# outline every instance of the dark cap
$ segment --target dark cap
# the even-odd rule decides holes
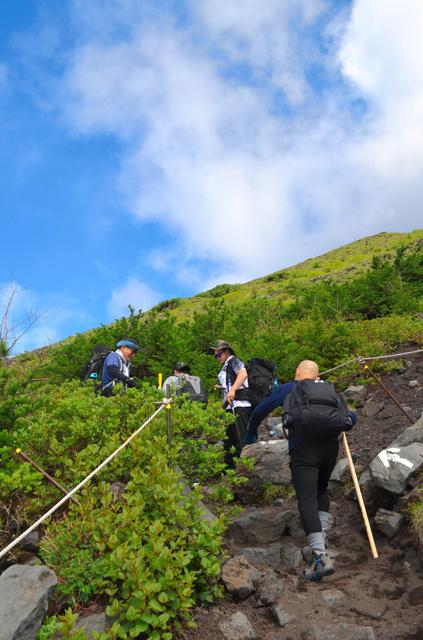
[[[176,362],[173,367],[174,370],[186,373],[189,373],[190,371],[190,367],[187,363],[180,361],[178,362]]]
[[[232,354],[234,354],[234,350],[228,342],[224,340],[218,340],[213,344],[209,346],[210,350],[214,352],[219,351],[228,351]]]

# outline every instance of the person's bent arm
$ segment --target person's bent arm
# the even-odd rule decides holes
[[[242,386],[247,379],[248,375],[244,366],[239,371],[235,380],[231,387],[226,396],[226,401],[231,405],[234,399],[236,391]]]
[[[250,444],[256,440],[257,436],[258,427],[262,420],[270,413],[279,406],[283,406],[286,397],[293,387],[295,383],[293,381],[277,386],[270,395],[265,398],[256,406],[251,415],[249,420],[246,437],[246,443]]]
[[[110,365],[106,368],[111,378],[119,380],[123,382],[127,382],[130,378],[122,373],[116,365]]]

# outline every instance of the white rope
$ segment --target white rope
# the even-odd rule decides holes
[[[423,352],[423,349],[420,349],[412,351],[396,354],[388,354],[380,356],[367,357],[363,357],[359,356],[353,359],[331,368],[320,373],[320,377],[321,376],[328,373],[355,362],[363,363],[367,361],[382,359],[391,358],[395,358],[404,356]]]
[[[6,554],[51,515],[63,504],[68,500],[95,475],[105,466],[124,448],[160,413],[167,403],[163,403],[138,429],[105,460],[98,466],[84,479],[33,524],[1,551],[0,552],[0,558]]]
[[[393,358],[400,357],[412,354],[423,352],[423,349],[420,349],[412,351],[396,354],[390,354],[386,355],[369,357],[363,358],[365,361],[370,360],[382,359],[389,358]]]
[[[329,372],[336,370],[349,364],[353,363],[357,361],[357,357],[353,359],[348,361],[337,366],[320,373],[318,374],[321,376]]]

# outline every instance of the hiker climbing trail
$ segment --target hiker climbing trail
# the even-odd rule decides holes
[[[286,441],[274,437],[283,434],[279,418],[270,418],[260,426],[260,441],[244,449],[243,455],[256,457],[256,464],[248,484],[238,490],[245,511],[235,518],[227,533],[228,546],[230,557],[221,570],[226,596],[209,609],[198,609],[196,619],[199,628],[179,634],[180,640],[260,639],[268,640],[418,640],[423,637],[423,553],[404,516],[405,506],[416,489],[419,476],[412,473],[413,456],[423,458],[423,360],[421,353],[406,355],[403,370],[385,374],[380,377],[414,419],[413,425],[376,382],[366,385],[350,385],[347,395],[349,401],[354,400],[359,417],[358,427],[347,435],[380,555],[377,560],[372,558],[352,483],[345,452],[341,450],[330,484],[332,524],[329,529],[329,552],[336,562],[336,573],[315,584],[301,580],[300,570],[307,555],[306,541],[298,515],[296,501],[289,492],[290,476]],[[397,482],[404,490],[389,490]],[[373,481],[368,466],[372,465]]]

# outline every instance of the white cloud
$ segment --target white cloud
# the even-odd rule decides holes
[[[124,316],[128,315],[128,307],[129,305],[137,311],[141,308],[144,312],[160,301],[162,297],[159,293],[155,291],[148,285],[140,281],[133,277],[129,277],[126,283],[121,287],[113,290],[111,297],[108,304],[108,312],[111,319],[115,319]]]
[[[394,0],[356,0],[346,32],[340,56],[345,74],[353,80],[363,92],[367,92],[375,102],[385,109],[394,103],[402,102],[410,98],[414,99],[422,94],[423,68],[422,45],[423,19],[423,6],[420,0],[405,0],[401,4]]]
[[[137,10],[137,2],[115,0],[101,19],[98,31],[83,20],[84,3],[74,2],[74,24],[83,24],[83,38],[70,54],[60,96],[61,106],[73,130],[88,135],[99,132],[115,135],[124,143],[120,181],[131,211],[140,220],[157,220],[177,236],[184,259],[168,270],[182,279],[197,260],[212,260],[214,271],[203,278],[242,280],[262,274],[370,233],[421,226],[423,143],[423,39],[423,6],[419,0],[355,0],[349,12],[335,2],[304,0],[232,0],[223,4],[217,0],[191,1],[192,19],[183,27],[174,25],[170,12],[164,20],[151,19]],[[116,314],[126,310],[125,287],[137,289],[143,309],[157,298],[134,279],[113,295],[109,308]],[[160,271],[168,267],[157,253],[155,261]],[[119,15],[119,29],[114,29],[112,15]],[[93,2],[91,14],[101,7]]]
[[[212,41],[224,51],[231,62],[247,63],[255,79],[266,80],[277,89],[281,89],[291,104],[302,103],[310,94],[307,80],[305,76],[306,64],[313,57],[315,63],[321,55],[316,44],[309,40],[305,46],[302,32],[326,10],[328,2],[321,0],[267,0],[264,4],[254,0],[233,0],[224,4],[217,0],[197,0],[193,5],[193,9],[203,23]]]

